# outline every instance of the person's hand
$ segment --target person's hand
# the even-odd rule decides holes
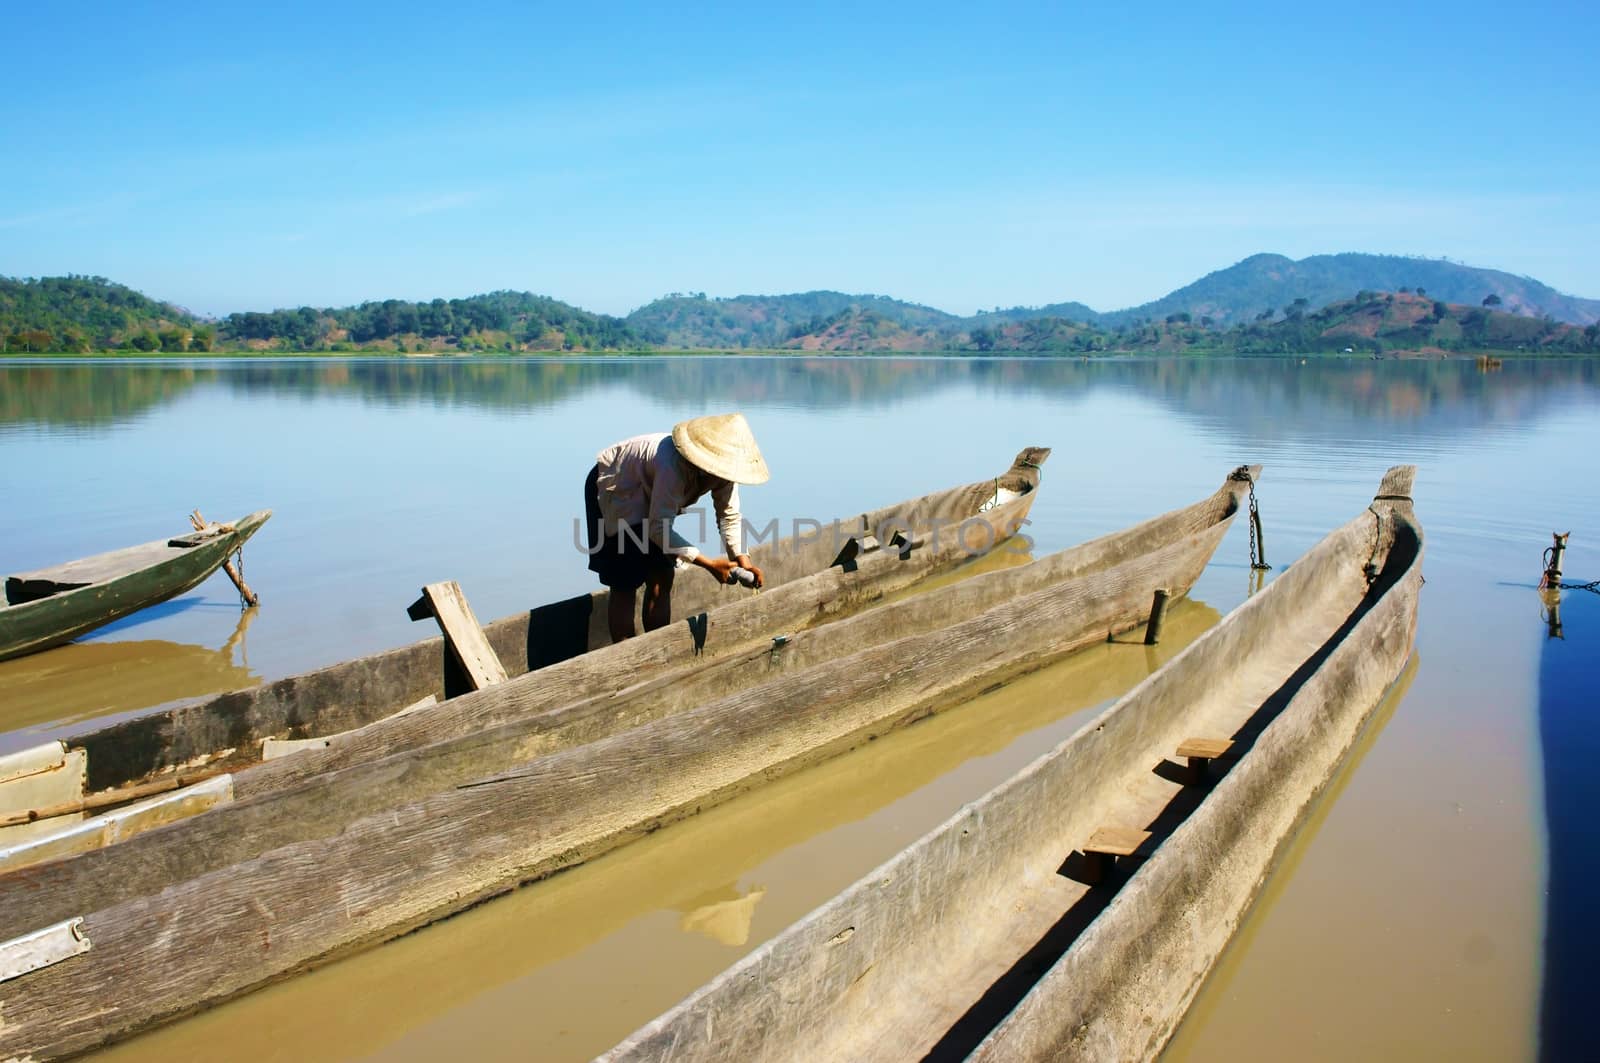
[[[712,557],[702,554],[695,561],[712,574],[720,583],[725,584],[733,582],[734,578],[732,574],[735,566],[735,562],[723,557]]]
[[[764,586],[764,577],[761,569],[754,564],[748,554],[739,554],[736,559],[738,566],[744,568],[753,573],[755,580],[754,586],[757,588]]]

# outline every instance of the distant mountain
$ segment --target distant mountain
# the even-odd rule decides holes
[[[988,325],[992,327],[998,322],[1015,322],[1044,319],[1058,319],[1083,324],[1096,323],[1106,316],[1080,302],[1063,302],[1037,307],[1018,307],[981,313],[964,319],[962,323],[967,326]]]
[[[1498,311],[1582,325],[1600,322],[1600,300],[1569,297],[1536,280],[1440,260],[1347,253],[1292,260],[1282,255],[1260,254],[1209,275],[1160,299],[1121,311],[1099,312],[1080,302],[1061,302],[1038,307],[1015,307],[963,317],[889,297],[822,291],[785,295],[708,298],[703,294],[667,296],[631,313],[625,320],[639,332],[662,337],[667,348],[794,348],[814,350],[973,349],[972,338],[983,349],[1052,349],[1068,334],[1158,322],[1182,313],[1210,328],[1278,318],[1300,298],[1311,310],[1367,292],[1421,292],[1427,297],[1464,305],[1478,305],[1493,295]],[[1020,332],[1012,326],[1039,323]]]
[[[1024,351],[1029,352],[1326,350],[1344,315],[1362,322],[1348,338],[1355,349],[1379,351],[1417,348],[1594,350],[1600,301],[1566,296],[1533,279],[1437,260],[1359,254],[1317,255],[1300,261],[1259,254],[1142,306],[1102,314],[1077,301],[999,310],[963,317],[899,299],[826,290],[783,295],[713,298],[702,293],[668,294],[621,318],[587,311],[546,296],[509,290],[429,303],[388,300],[335,309],[304,308],[233,314],[212,322],[99,277],[0,279],[0,346],[11,352],[114,350],[151,351],[381,351],[414,353],[529,352],[677,349],[849,351]]]
[[[1453,303],[1477,305],[1490,296],[1499,296],[1501,311],[1583,325],[1600,322],[1600,300],[1571,297],[1531,278],[1440,260],[1367,254],[1347,253],[1313,256],[1297,261],[1275,254],[1259,254],[1211,274],[1160,299],[1131,308],[1099,315],[1098,323],[1114,326],[1140,320],[1162,320],[1172,313],[1187,312],[1197,320],[1206,316],[1223,325],[1250,320],[1269,310],[1279,312],[1298,298],[1305,298],[1313,309],[1367,291],[1424,290],[1427,296]]]
[[[827,290],[786,295],[709,298],[704,293],[668,295],[630,313],[624,320],[638,332],[657,337],[668,348],[781,348],[804,336],[821,334],[834,327],[842,315],[858,312],[872,314],[876,319],[912,330],[946,329],[956,327],[960,318],[929,307],[877,295],[853,295]]]
[[[838,352],[861,351],[898,351],[905,352],[939,350],[949,348],[954,319],[944,322],[944,328],[908,324],[875,307],[853,305],[830,317],[810,324],[803,334],[791,338],[781,345],[795,350]]]
[[[1284,319],[1267,322],[1240,323],[1215,336],[1227,349],[1242,353],[1379,352],[1520,351],[1547,353],[1594,353],[1600,350],[1600,324],[1580,326],[1487,308],[1475,303],[1455,303],[1436,298],[1430,287],[1426,294],[1365,292],[1313,310],[1306,304],[1291,304]]]

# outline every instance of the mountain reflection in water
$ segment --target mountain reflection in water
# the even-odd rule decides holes
[[[67,362],[0,364],[0,426],[110,426],[171,404],[196,388],[219,387],[250,395],[312,398],[349,397],[365,403],[511,410],[548,408],[601,388],[620,387],[639,395],[669,401],[692,401],[715,394],[742,405],[769,403],[804,409],[892,405],[951,388],[1063,397],[1096,388],[1125,389],[1193,415],[1244,419],[1268,435],[1377,418],[1396,426],[1414,425],[1435,431],[1484,422],[1515,423],[1545,409],[1555,393],[1563,401],[1592,400],[1600,386],[1600,364],[1593,359],[1509,360],[1497,374],[1482,374],[1471,359],[1392,361],[1332,358],[1056,358],[638,356],[537,358],[244,359],[193,363]]]

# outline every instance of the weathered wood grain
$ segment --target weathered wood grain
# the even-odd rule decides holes
[[[751,688],[816,681],[818,665],[838,665],[869,648],[913,636],[944,636],[942,629],[1056,584],[1118,569],[1130,583],[1140,585],[1170,577],[1186,588],[1197,577],[1227,529],[1240,502],[1237,484],[1229,483],[1194,505],[1021,566],[991,572],[792,635],[777,653],[766,642],[745,653],[710,659],[693,672],[656,678],[612,695],[567,702],[563,686],[524,676],[509,707],[498,703],[513,691],[507,686],[428,709],[406,726],[344,736],[335,748],[310,750],[248,770],[236,777],[236,803],[215,813],[78,859],[0,878],[0,932],[32,926],[66,913],[95,910],[296,841],[335,835],[354,820],[529,761],[706,706]],[[1058,628],[1040,628],[1041,634],[1064,645],[1096,640],[1140,621],[1139,593],[1123,594],[1113,582],[1117,608],[1069,614]],[[490,699],[506,723],[462,731],[457,712],[478,723],[493,717],[474,706]],[[441,736],[413,749],[412,734]]]
[[[1025,523],[1049,449],[1030,446],[1000,475],[835,521],[810,535],[750,545],[750,552],[763,571],[768,589],[759,595],[720,586],[710,579],[680,579],[673,584],[673,616],[722,618],[703,652],[739,649],[727,641],[772,634],[817,619],[849,613],[898,588],[956,564],[969,555],[954,533],[962,520],[980,516],[991,542],[1004,541]],[[466,691],[466,681],[438,637],[78,734],[71,741],[89,752],[89,786],[95,790],[137,781],[162,771],[205,764],[233,769],[252,763],[265,737],[299,739],[363,728],[430,694],[443,700]],[[602,589],[486,624],[485,635],[510,675],[544,671],[592,655],[600,659],[559,674],[572,699],[618,688],[652,668],[685,668],[695,663],[696,639],[688,620],[612,647],[606,627],[607,596]],[[907,526],[927,530],[935,520],[947,524],[947,534],[896,564],[894,554],[878,550],[849,574],[832,566],[844,543],[865,532]],[[980,512],[998,486],[1018,497]]]
[[[864,1060],[964,1055],[971,1046],[983,1060],[1154,1058],[1262,884],[1276,856],[1332,774],[1411,651],[1420,583],[1421,535],[1406,501],[1382,504],[1336,531],[1250,601],[1076,734],[626,1040],[605,1060],[846,1058]],[[1159,843],[1102,911],[1089,887],[1063,874],[1063,859],[1103,823],[1144,823]],[[1181,787],[1152,770],[1176,744],[1193,733],[1234,735],[1242,760],[1192,809],[1170,820]],[[1013,1010],[1004,1002],[988,1017],[979,1002],[1006,978],[1020,978],[1018,960],[1048,935],[1064,935],[1066,952]],[[1363,567],[1375,555],[1381,574],[1369,587]]]
[[[1187,591],[1232,519],[1228,517],[1165,547],[1007,601],[951,627],[902,637],[615,735],[543,756],[510,773],[363,816],[330,837],[294,842],[239,863],[111,904],[84,917],[96,950],[0,990],[0,1052],[28,1052],[40,1059],[80,1051],[347,951],[397,935],[523,882],[572,865],[749,788],[936,710],[1004,676],[1031,668],[1139,622],[1156,584]]]
[[[447,645],[466,675],[472,689],[479,690],[507,680],[507,673],[483,632],[459,584],[455,581],[443,581],[422,587],[422,596],[440,627]]]

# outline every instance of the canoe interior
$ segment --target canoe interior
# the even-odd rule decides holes
[[[68,741],[89,751],[91,790],[124,785],[179,766],[208,762],[235,766],[252,761],[266,737],[298,739],[343,732],[366,726],[430,695],[444,701],[469,692],[470,685],[440,637],[434,638],[74,735]],[[978,516],[1010,535],[1030,509],[1049,448],[1029,447],[1001,475],[835,520],[818,531],[752,547],[752,556],[765,572],[769,601],[792,585],[829,569],[846,543],[864,531],[911,527],[913,540],[925,536],[934,520],[945,522],[948,540],[961,521]],[[490,622],[484,630],[509,675],[515,677],[602,649],[613,652],[606,629],[607,592],[603,589]],[[721,586],[708,579],[676,579],[673,594],[673,617],[689,617],[746,599],[751,592]],[[984,510],[1001,490],[1015,497]]]
[[[272,512],[262,509],[235,522],[228,531],[204,538],[193,545],[171,545],[192,538],[193,534],[119,550],[52,568],[8,577],[6,585],[7,607],[0,611],[0,659],[31,653],[66,641],[139,610],[167,600],[200,584],[270,518]]]
[[[1414,638],[1422,540],[1410,510],[1408,470],[1386,480],[1372,508],[1336,531],[1178,657],[1049,753],[775,938],[606,1055],[608,1059],[962,1058],[976,1049],[984,1059],[1150,1058],[1157,1054],[1265,878],[1272,860],[1409,656]],[[1103,886],[1089,886],[1083,845],[1103,826],[1152,832],[1140,855],[1120,861]],[[1194,736],[1233,739],[1215,787],[1183,785],[1176,749]]]
[[[1160,823],[1155,851],[1114,883],[1115,895],[1082,938],[1073,944],[982,1042],[973,1057],[986,1060],[1055,1059],[1066,1053],[1154,1058],[1171,1036],[1295,833],[1336,775],[1383,700],[1405,671],[1415,643],[1422,576],[1423,536],[1410,502],[1414,466],[1392,468],[1370,509],[1335,534],[1295,583],[1263,609],[1257,622],[1289,627],[1300,596],[1311,599],[1319,623],[1300,629],[1314,641],[1286,673],[1279,669],[1255,689],[1263,692],[1238,732],[1240,751],[1182,821]],[[1233,632],[1232,652],[1249,660],[1261,633]],[[1337,584],[1337,592],[1316,602],[1309,593],[1310,583]]]

